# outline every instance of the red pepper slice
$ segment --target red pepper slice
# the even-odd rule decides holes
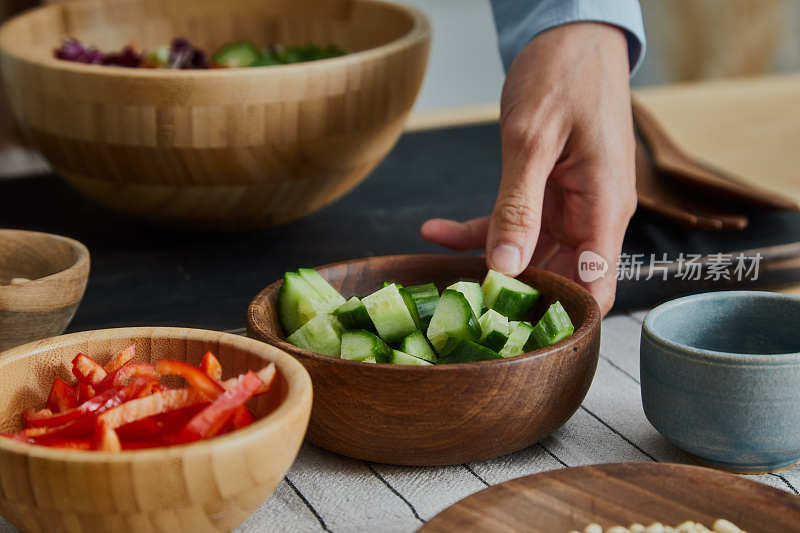
[[[121,351],[103,367],[107,374],[111,374],[117,371],[123,366],[135,358],[135,345],[130,345]]]
[[[157,436],[162,436],[168,432],[174,433],[184,426],[190,419],[204,408],[209,405],[208,401],[194,406],[180,409],[156,415],[129,423],[116,429],[118,435],[123,444],[123,449],[128,441],[143,440],[151,440]]]
[[[91,440],[85,439],[54,437],[44,437],[37,439],[32,439],[34,444],[54,448],[81,450],[90,450],[92,444]]]
[[[92,448],[95,450],[109,452],[118,452],[122,451],[122,446],[119,438],[115,430],[102,422],[98,419],[95,429],[95,431]]]
[[[121,389],[112,389],[99,394],[86,402],[73,409],[48,416],[37,413],[26,415],[26,421],[30,427],[57,427],[84,418],[88,415],[94,417],[135,397],[147,384],[147,380],[138,379],[129,385]]]
[[[223,387],[208,376],[198,368],[184,362],[169,360],[159,360],[156,364],[156,371],[162,375],[174,375],[183,377],[188,382],[190,386],[196,389],[209,400],[214,400],[224,391]]]
[[[220,382],[222,375],[222,367],[218,359],[213,353],[209,351],[203,357],[200,364],[200,369],[209,377],[215,381]]]
[[[96,392],[93,386],[89,384],[85,383],[78,383],[78,405],[82,404],[96,396]]]
[[[263,384],[255,394],[257,396],[268,393],[273,385],[277,372],[274,362],[269,364],[258,372],[256,374],[263,383]],[[231,378],[221,383],[222,387],[226,390],[230,389],[237,384],[240,378],[236,376],[235,378]]]
[[[250,371],[246,374],[239,377],[237,384],[227,390],[210,405],[191,419],[178,435],[177,441],[183,443],[191,442],[215,436],[221,431],[236,409],[246,403],[264,383],[254,372]]]
[[[118,428],[124,425],[156,415],[208,402],[206,397],[196,389],[190,388],[182,388],[165,391],[129,401],[105,412],[98,417],[98,422],[112,429]]]
[[[234,430],[241,429],[250,425],[255,421],[255,418],[247,407],[246,405],[242,405],[236,408],[231,417],[231,425]]]
[[[73,366],[72,371],[75,376],[80,383],[86,383],[91,385],[95,385],[101,382],[108,375],[104,368],[91,358],[81,353],[79,353],[72,361]]]
[[[50,393],[46,404],[48,409],[55,413],[67,411],[77,406],[78,402],[77,394],[74,388],[65,381],[60,378],[56,378],[52,384]]]
[[[101,393],[112,388],[119,388],[125,386],[130,379],[137,378],[149,378],[153,380],[158,380],[159,375],[155,368],[152,364],[140,362],[128,362],[117,370],[112,374],[108,374],[95,388],[97,393]]]

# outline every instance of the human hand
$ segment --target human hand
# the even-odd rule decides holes
[[[516,277],[529,264],[559,273],[584,285],[598,301],[603,315],[613,306],[616,284],[616,265],[625,231],[636,206],[634,154],[635,150],[631,112],[627,47],[623,31],[610,25],[580,22],[557,27],[540,34],[529,43],[516,59],[508,72],[501,101],[502,175],[496,202],[491,216],[462,222],[440,219],[429,220],[421,227],[422,238],[453,249],[462,250],[486,247],[488,267]],[[608,272],[600,279],[586,283],[578,279],[578,257],[587,250],[600,254],[608,264]]]

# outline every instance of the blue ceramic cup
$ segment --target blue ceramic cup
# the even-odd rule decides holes
[[[736,472],[749,473],[773,471],[788,467],[800,460],[800,297],[757,291],[727,291],[693,295],[667,302],[653,309],[644,320],[641,341],[641,385],[644,410],[652,425],[670,441],[708,465]]]

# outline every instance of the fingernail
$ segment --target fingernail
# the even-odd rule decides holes
[[[519,248],[515,246],[504,244],[498,244],[493,250],[490,257],[490,263],[494,269],[504,274],[515,275],[518,273],[521,256]]]

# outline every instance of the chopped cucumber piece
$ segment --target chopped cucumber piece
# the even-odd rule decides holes
[[[509,322],[510,332],[509,337],[505,344],[502,348],[499,353],[503,358],[513,357],[524,353],[524,348],[530,336],[533,329],[530,323],[522,321],[522,322]]]
[[[574,333],[574,326],[568,314],[560,302],[556,301],[547,310],[538,323],[534,326],[529,339],[525,347],[525,351],[531,351],[536,349],[554,344],[570,336]]]
[[[252,65],[261,59],[261,54],[254,44],[248,41],[244,41],[225,44],[220,48],[212,57],[213,62],[224,67],[247,67]]]
[[[486,347],[469,340],[454,338],[450,337],[447,342],[441,353],[439,360],[439,364],[445,364],[464,363],[502,358],[498,353]]]
[[[345,298],[324,279],[316,270],[308,268],[300,268],[297,273],[318,292],[323,302],[329,305],[331,311],[345,303]]]
[[[417,309],[413,298],[409,292],[404,288],[398,287],[399,292],[402,297],[404,302],[407,307],[410,314],[417,328],[417,329],[421,328],[421,323]]]
[[[365,307],[359,297],[353,296],[342,305],[335,309],[334,314],[346,329],[355,329],[374,330],[374,327]]]
[[[391,285],[395,285],[399,288],[397,289],[402,289],[403,287],[403,285],[399,283],[388,281],[383,281],[381,287],[383,288]]]
[[[280,289],[278,298],[279,316],[283,329],[287,335],[291,334],[318,314],[329,312],[329,308],[316,290],[298,274],[288,271],[284,276],[284,281]]]
[[[431,283],[405,287],[405,289],[411,296],[415,304],[420,321],[421,329],[426,330],[429,325],[439,299],[439,292],[435,284]]]
[[[421,366],[431,365],[433,364],[425,360],[403,352],[397,350],[393,350],[390,362],[394,364],[406,365]]]
[[[479,319],[482,333],[480,338],[479,343],[484,345],[495,351],[501,350],[508,339],[510,331],[508,318],[502,315],[493,309],[488,309]]]
[[[340,357],[341,340],[343,328],[339,322],[334,316],[326,314],[319,314],[306,323],[289,336],[286,340],[293,345],[318,353],[335,357]]]
[[[377,291],[362,299],[364,305],[379,334],[386,342],[391,343],[397,342],[407,335],[419,328],[403,296],[396,285],[392,284]]]
[[[482,290],[481,285],[475,282],[464,281],[460,281],[447,287],[447,289],[454,290],[462,293],[467,299],[476,317],[480,317],[484,306],[484,296]]]
[[[446,290],[442,293],[427,331],[427,336],[438,353],[444,348],[449,337],[453,337],[468,340],[477,340],[480,336],[481,331],[477,320],[467,299],[462,293],[452,290]]]
[[[506,316],[511,320],[520,320],[525,317],[536,302],[540,295],[539,291],[520,281],[490,269],[482,285],[486,306],[497,311]]]
[[[401,351],[430,362],[435,363],[437,359],[436,355],[422,331],[418,330],[404,338],[400,346]]]
[[[391,357],[392,349],[382,340],[374,334],[364,330],[356,330],[354,331],[347,331],[342,334],[341,343],[341,358],[350,360],[363,361],[370,359],[374,361],[388,362]]]

